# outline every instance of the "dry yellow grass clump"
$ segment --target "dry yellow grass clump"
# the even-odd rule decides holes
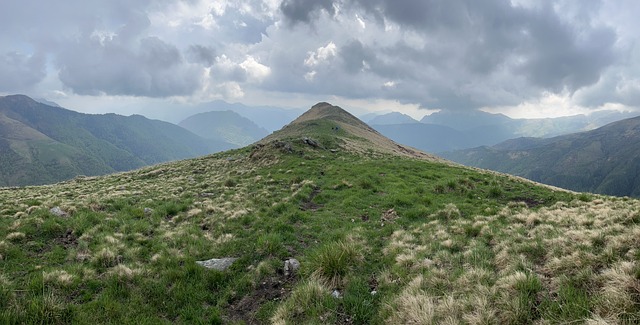
[[[625,323],[630,324],[640,320],[640,201],[614,198],[602,198],[590,202],[574,201],[536,210],[515,206],[505,208],[496,215],[477,217],[474,226],[480,228],[476,237],[465,236],[462,230],[473,226],[463,219],[448,219],[393,233],[384,252],[395,257],[398,267],[408,272],[411,279],[388,305],[391,312],[387,320],[391,324],[465,323],[478,324],[503,323],[525,323],[535,320],[539,323],[551,323],[577,321],[611,324]],[[554,308],[565,309],[567,318],[549,318]],[[426,260],[430,263],[419,263]]]

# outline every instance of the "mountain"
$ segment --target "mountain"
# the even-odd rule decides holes
[[[212,102],[204,103],[197,106],[197,109],[202,112],[213,111],[224,111],[231,110],[252,121],[261,127],[271,132],[279,129],[283,126],[290,122],[303,112],[303,110],[291,109],[285,109],[277,107],[267,106],[249,106],[238,103],[229,103],[222,101],[214,101]]]
[[[464,149],[478,146],[486,144],[496,144],[508,137],[511,133],[492,127],[485,128],[481,127],[470,131],[460,131],[444,125],[419,123],[411,124],[377,125],[373,126],[385,136],[399,143],[406,144],[427,152],[436,153],[460,149]]]
[[[194,115],[178,123],[178,125],[206,139],[221,140],[239,146],[244,146],[260,140],[270,132],[256,125],[255,123],[233,111],[213,111]]]
[[[424,151],[436,153],[472,148],[480,146],[492,146],[509,139],[521,137],[549,137],[582,131],[590,130],[620,119],[631,117],[633,113],[629,112],[624,113],[612,111],[595,112],[589,115],[580,115],[565,117],[537,119],[513,119],[501,114],[495,114],[478,111],[441,111],[426,116],[419,122],[423,124],[381,124],[370,123],[384,135],[400,143],[407,144]]]
[[[586,323],[637,323],[640,312],[638,306],[640,201],[570,192],[511,176],[456,165],[407,148],[402,149],[339,107],[320,103],[285,127],[252,146],[100,177],[80,178],[48,186],[0,189],[0,324],[120,323],[309,324],[424,324],[457,323],[507,324]]]
[[[467,131],[482,127],[502,125],[508,125],[512,120],[512,119],[502,114],[494,114],[476,110],[455,111],[449,110],[443,110],[423,117],[420,122],[427,124],[434,124],[447,126],[460,131]]]
[[[279,142],[285,139],[291,139],[300,138],[307,139],[326,149],[333,149],[337,147],[347,147],[350,151],[361,152],[379,152],[390,154],[435,160],[438,158],[412,148],[400,145],[387,138],[348,112],[339,107],[324,102],[315,105],[309,110],[278,131],[273,133],[260,141],[260,145],[276,141]]]
[[[407,115],[397,112],[392,112],[385,114],[381,115],[377,115],[367,121],[368,124],[373,126],[378,125],[403,124],[409,124],[418,123],[418,121]]]
[[[220,100],[217,100],[193,105],[175,104],[166,104],[158,111],[155,106],[139,108],[138,111],[145,112],[145,116],[153,116],[162,120],[178,123],[196,114],[214,111],[232,111],[252,121],[269,132],[272,132],[281,128],[292,121],[305,111],[300,109],[288,109],[271,106],[251,106],[238,103],[230,103]],[[131,110],[136,109],[132,106]]]
[[[48,100],[43,98],[31,98],[38,102],[49,106],[63,108],[58,103],[51,101]]]
[[[0,98],[0,186],[19,186],[52,183],[72,178],[79,175],[89,176],[129,170],[152,164],[202,155],[231,148],[232,144],[205,140],[175,125],[165,122],[147,119],[141,116],[126,117],[113,114],[97,115],[83,114],[37,102],[26,96],[14,95]]]
[[[621,196],[640,197],[640,179],[637,175],[640,171],[640,116],[612,123],[594,130],[546,139],[526,138],[513,139],[492,147],[482,147],[442,154],[444,157],[466,165],[495,170],[528,178],[535,181],[579,191],[584,191]]]

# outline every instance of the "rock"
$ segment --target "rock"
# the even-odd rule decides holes
[[[62,210],[60,207],[56,206],[56,207],[50,209],[49,212],[56,216],[61,217],[67,217],[68,215],[68,213]]]
[[[319,144],[314,140],[307,137],[306,136],[303,140],[304,143],[315,148],[318,148],[319,146]]]
[[[390,223],[399,218],[399,217],[396,211],[392,208],[383,213],[381,217],[381,221]]]
[[[217,259],[215,258],[211,259],[202,261],[196,261],[197,264],[209,269],[213,269],[221,271],[225,270],[233,264],[238,258],[228,257],[224,258]]]
[[[292,153],[293,151],[293,149],[290,143],[278,141],[274,143],[274,145],[277,149],[278,148],[283,152],[288,153]]]
[[[335,298],[341,298],[341,294],[338,290],[334,290],[332,293],[332,296]]]
[[[143,212],[144,212],[145,215],[149,215],[153,213],[153,209],[149,208],[144,208]]]
[[[298,260],[294,258],[290,258],[292,259],[287,259],[284,263],[284,272],[285,276],[289,276],[293,275],[297,272],[300,267],[300,264]]]

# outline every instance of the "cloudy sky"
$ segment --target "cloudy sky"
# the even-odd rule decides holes
[[[348,108],[402,111],[418,118],[434,109],[459,110],[481,109],[517,117],[559,116],[603,109],[634,109],[640,105],[640,23],[637,18],[640,2],[635,0],[602,1],[594,0],[510,0],[212,0],[1,0],[0,10],[0,94],[22,93],[51,100],[69,108],[85,112],[141,113],[153,117],[153,110],[172,109],[218,99],[248,104],[304,108],[323,100]]]

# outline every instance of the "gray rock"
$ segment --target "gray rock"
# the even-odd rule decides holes
[[[307,137],[306,136],[303,140],[304,143],[315,148],[318,148],[319,146],[319,144],[314,140]]]
[[[211,259],[202,261],[196,261],[197,264],[209,269],[213,269],[221,271],[225,270],[233,264],[238,258],[228,257],[224,258],[217,259],[215,258]]]
[[[332,296],[335,298],[342,298],[341,294],[338,290],[334,290],[332,293]]]
[[[300,263],[297,259],[291,258],[292,259],[287,259],[284,263],[284,272],[285,276],[290,276],[296,273],[300,267]]]
[[[61,217],[67,217],[68,215],[68,213],[61,209],[61,208],[57,206],[55,207],[50,209],[49,212],[56,216]]]
[[[153,209],[149,208],[144,208],[144,210],[143,210],[145,215],[149,215],[153,213]]]
[[[278,141],[274,143],[274,145],[277,149],[278,148],[283,152],[288,153],[292,153],[293,151],[293,149],[290,143]]]

